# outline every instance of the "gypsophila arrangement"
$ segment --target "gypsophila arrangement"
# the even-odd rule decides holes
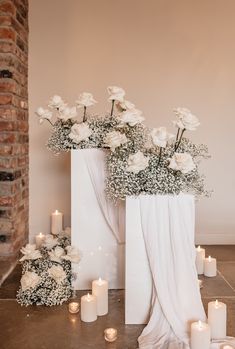
[[[20,282],[21,285],[16,298],[18,303],[27,306],[32,304],[49,306],[60,305],[69,299],[72,293],[71,278],[72,278],[71,263],[79,263],[80,259],[80,256],[78,251],[70,245],[71,242],[66,230],[59,235],[47,235],[43,244],[38,250],[35,244],[28,244],[21,249],[23,256],[20,260],[22,263],[22,276]]]
[[[124,199],[128,196],[136,196],[142,194],[171,194],[176,195],[182,192],[188,192],[198,196],[208,196],[209,192],[205,188],[204,178],[199,171],[200,160],[209,158],[208,150],[205,145],[195,145],[189,139],[185,137],[186,131],[195,131],[200,124],[198,118],[185,108],[178,108],[174,110],[176,119],[172,122],[177,129],[176,134],[169,133],[165,127],[149,129],[143,123],[145,119],[141,111],[136,108],[134,104],[125,99],[125,92],[122,88],[115,86],[109,86],[108,91],[111,104],[111,111],[109,115],[103,116],[89,116],[87,109],[97,103],[91,93],[82,93],[76,102],[76,106],[69,107],[60,96],[53,96],[48,105],[48,109],[40,108],[36,111],[41,124],[45,119],[53,125],[52,132],[47,144],[48,148],[56,153],[73,149],[99,148],[106,149],[106,165],[107,169],[106,188],[106,195],[113,200]],[[79,108],[83,108],[82,115],[78,115]]]

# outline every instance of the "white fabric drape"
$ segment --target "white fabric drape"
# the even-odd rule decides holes
[[[194,227],[194,197],[190,195],[182,194],[177,196],[160,195],[158,196],[140,196],[140,203],[142,228],[153,281],[152,309],[149,323],[145,328],[138,340],[140,349],[189,349],[189,329],[190,323],[194,320],[206,321],[206,316],[202,305],[195,264]]]
[[[106,165],[105,167],[105,152],[99,149],[88,149],[83,151],[84,157],[96,197],[102,213],[116,240],[118,244],[122,244],[125,242],[124,219],[124,202],[119,202],[115,204],[106,198],[105,191]]]
[[[140,212],[143,232],[153,283],[152,304],[150,318],[149,322],[138,339],[139,345],[139,349],[190,349],[190,324],[194,321],[202,320],[206,322],[206,317],[202,303],[195,264],[194,225],[195,217],[194,196],[186,194],[181,194],[176,196],[163,195],[151,196],[140,196]],[[235,345],[234,338],[228,336],[227,338],[211,342],[211,349],[219,349],[223,343]]]

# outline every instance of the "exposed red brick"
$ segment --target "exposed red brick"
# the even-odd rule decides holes
[[[14,80],[10,79],[1,79],[0,82],[0,91],[3,92],[10,92],[15,93],[16,91],[16,82]]]
[[[0,26],[0,39],[4,39],[5,40],[9,39],[15,41],[16,37],[16,35],[15,31],[11,28],[1,28]]]
[[[14,107],[10,106],[4,106],[0,107],[0,120],[16,120],[17,112],[17,111]]]
[[[13,3],[11,2],[13,1],[1,1],[0,4],[0,13],[12,14],[13,16],[15,13],[15,7]]]
[[[0,105],[10,105],[12,104],[13,96],[9,94],[0,94]]]
[[[18,135],[15,133],[0,133],[0,143],[16,143],[18,140]]]
[[[0,25],[3,26],[10,26],[12,23],[12,17],[8,15],[0,15]]]

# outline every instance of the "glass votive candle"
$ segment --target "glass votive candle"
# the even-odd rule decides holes
[[[75,314],[79,312],[79,303],[77,302],[70,302],[68,306],[69,310],[70,313]]]
[[[110,342],[114,342],[117,338],[117,330],[113,328],[109,328],[105,329],[104,333],[104,337],[106,341]]]

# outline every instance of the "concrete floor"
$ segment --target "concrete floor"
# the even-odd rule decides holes
[[[97,321],[89,324],[81,322],[79,315],[72,315],[67,312],[67,303],[61,306],[49,308],[32,306],[28,307],[21,307],[15,300],[15,295],[19,285],[20,275],[20,268],[19,264],[5,281],[0,289],[0,348],[3,349],[112,349],[136,349],[137,345],[137,339],[144,326],[132,325],[124,326],[124,291],[118,291],[114,290],[109,292],[109,314],[103,317],[99,317]],[[206,253],[216,257],[218,261],[218,275],[214,278],[209,278],[201,277],[203,280],[202,299],[206,310],[209,301],[217,298],[227,304],[228,308],[228,335],[235,336],[235,246],[206,246]],[[103,338],[103,330],[108,327],[114,327],[118,329],[118,340],[114,343],[106,343]],[[78,298],[85,292],[79,292]]]

